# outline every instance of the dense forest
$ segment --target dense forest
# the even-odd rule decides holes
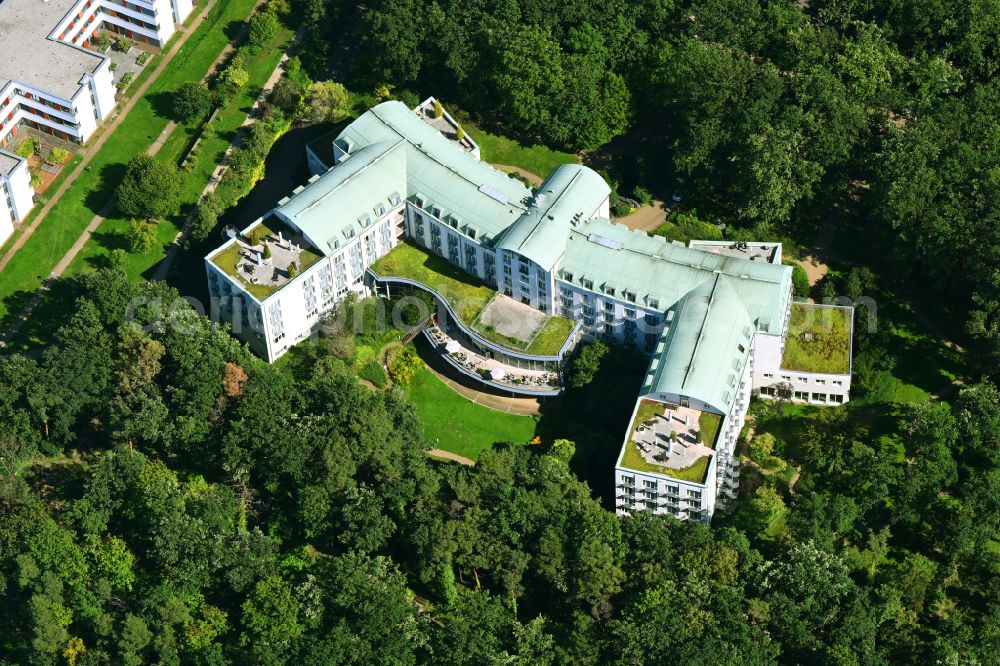
[[[824,412],[801,443],[806,461],[823,469],[821,486],[796,496],[785,536],[778,542],[758,541],[754,529],[681,523],[664,516],[616,517],[570,469],[575,444],[556,438],[541,448],[501,442],[472,468],[430,461],[420,425],[397,389],[373,393],[330,358],[303,377],[255,359],[224,330],[200,316],[163,283],[130,284],[122,268],[110,267],[76,280],[77,304],[42,357],[0,356],[0,663],[389,664],[543,664],[994,663],[1000,634],[1000,580],[995,535],[1000,527],[1000,401],[988,383],[964,389],[953,406],[928,403],[899,413],[908,456],[892,456],[863,432],[844,427],[839,411]]]
[[[63,282],[67,307],[51,345],[33,355],[0,355],[0,664],[616,664],[992,664],[1000,661],[1000,412],[1000,277],[998,257],[1000,4],[983,0],[614,2],[606,1],[468,3],[379,0],[356,6],[334,0],[301,0],[301,63],[315,82],[337,77],[359,95],[388,90],[401,97],[435,94],[491,130],[575,151],[610,174],[621,189],[644,186],[662,196],[678,189],[703,218],[725,223],[728,237],[786,238],[802,244],[829,227],[850,251],[838,290],[852,297],[899,288],[930,296],[969,343],[967,379],[946,398],[903,404],[870,401],[895,363],[892,330],[857,331],[854,405],[825,411],[783,437],[782,406],[756,401],[750,409],[759,428],[775,424],[776,438],[756,437],[750,455],[780,453],[805,471],[797,493],[754,492],[738,513],[706,526],[646,514],[620,519],[613,511],[608,445],[591,441],[598,428],[620,437],[620,405],[636,393],[607,382],[632,378],[636,360],[612,348],[563,399],[575,416],[539,422],[540,446],[500,441],[471,467],[430,460],[421,424],[399,388],[366,389],[334,352],[345,340],[321,339],[303,352],[301,365],[266,365],[162,282],[130,283],[120,262]],[[787,522],[775,537],[757,519],[787,500]]]
[[[992,371],[1000,360],[1000,278],[994,268],[1000,261],[1000,180],[1000,135],[996,132],[1000,108],[1000,6],[993,0],[654,0],[639,2],[604,0],[473,2],[453,0],[376,0],[357,5],[329,0],[305,0],[312,38],[304,58],[319,77],[330,54],[358,90],[384,84],[446,99],[504,133],[585,153],[585,162],[612,167],[612,178],[658,191],[663,199],[679,188],[690,206],[746,237],[812,239],[814,232],[834,222],[836,207],[852,199],[860,213],[845,223],[848,249],[905,280],[920,277],[919,290],[944,301],[979,351],[980,370]]]

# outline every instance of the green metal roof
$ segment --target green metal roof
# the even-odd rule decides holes
[[[374,143],[403,140],[405,147],[407,197],[420,195],[425,199],[424,208],[438,207],[445,221],[455,220],[455,227],[481,241],[484,236],[493,239],[510,226],[525,212],[531,192],[524,184],[474,157],[422,120],[407,106],[397,101],[388,101],[373,107],[343,130],[336,140],[337,145],[351,153]]]
[[[739,381],[749,356],[753,325],[738,295],[732,287],[733,278],[720,274],[715,274],[687,293],[674,310],[657,346],[642,388],[641,395],[657,393],[677,394],[700,400],[718,409],[724,414],[729,412],[736,397]]]
[[[526,257],[548,271],[552,271],[563,254],[572,224],[592,216],[610,195],[610,188],[596,172],[584,166],[572,164],[567,164],[554,169],[537,190],[526,212],[503,233],[497,244],[499,248],[511,250]]]
[[[406,161],[402,141],[374,143],[359,150],[335,168],[328,171],[279,205],[273,212],[302,233],[320,251],[329,256],[360,234],[394,205],[392,200],[394,196],[402,196],[406,189]]]
[[[685,247],[605,219],[598,218],[579,223],[571,228],[559,268],[559,278],[586,287],[589,283],[597,293],[606,293],[608,287],[614,288],[617,298],[625,291],[635,294],[637,304],[665,311],[690,291],[717,273],[730,278],[730,285],[758,331],[779,333],[783,322],[791,287],[791,267],[747,260]]]

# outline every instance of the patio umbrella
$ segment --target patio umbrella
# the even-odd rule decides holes
[[[456,353],[461,350],[461,345],[457,341],[453,340],[450,340],[446,343],[445,348],[448,353]]]
[[[505,376],[505,372],[499,369],[495,368],[490,371],[490,375],[491,379],[496,380],[502,380]]]

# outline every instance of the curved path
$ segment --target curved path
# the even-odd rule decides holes
[[[520,175],[535,185],[539,185],[543,182],[543,178],[536,174],[516,166],[497,163],[492,163],[493,167],[502,171],[515,175]]]

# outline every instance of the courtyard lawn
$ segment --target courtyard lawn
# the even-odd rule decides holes
[[[709,412],[702,412],[699,418],[699,429],[701,433],[703,443],[707,446],[714,449],[716,448],[716,440],[723,416]]]
[[[845,374],[850,373],[851,332],[852,322],[851,309],[831,306],[820,306],[802,303],[792,303],[786,345],[781,365],[783,369],[803,372]]]
[[[490,448],[494,442],[509,441],[517,443],[528,443],[535,435],[535,421],[531,417],[508,414],[475,404],[455,392],[442,382],[428,368],[421,368],[415,375],[405,390],[406,398],[414,407],[416,413],[424,427],[426,443],[434,448],[438,448],[476,460],[481,451]]]
[[[494,290],[480,284],[471,276],[442,258],[427,252],[407,243],[402,243],[374,263],[371,268],[377,275],[408,278],[434,289],[446,299],[463,322],[471,325],[495,294]]]
[[[35,291],[54,266],[66,253],[99,209],[110,199],[123,172],[123,165],[133,156],[144,152],[167,124],[170,95],[184,82],[201,79],[228,41],[225,25],[246,20],[255,4],[255,0],[229,0],[215,5],[204,22],[190,36],[173,59],[91,160],[88,167],[62,196],[33,234],[6,266],[0,279],[0,321],[24,305],[25,295]],[[145,79],[160,59],[154,56],[133,86]]]
[[[563,164],[579,162],[577,156],[540,145],[524,145],[513,139],[490,133],[466,121],[463,126],[473,139],[479,144],[481,151],[481,159],[486,162],[510,165],[532,173],[544,179],[553,169]]]

